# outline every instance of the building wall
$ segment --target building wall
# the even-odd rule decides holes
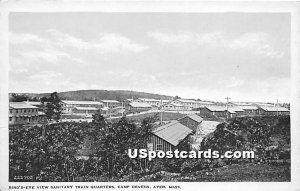
[[[100,109],[101,107],[100,103],[99,105],[91,104],[70,104],[62,103],[62,111],[63,113],[72,114],[74,111],[75,113],[75,107],[94,107]]]
[[[159,104],[160,106],[159,101],[145,101],[143,102],[153,106],[159,106]]]
[[[181,107],[175,106],[171,104],[167,104],[163,106],[164,111],[165,110],[176,111],[180,111],[184,110],[184,108],[182,105]]]
[[[244,109],[244,114],[247,115],[257,115],[258,111],[255,109],[251,110],[253,109]]]
[[[264,115],[273,116],[277,115],[278,112],[278,115],[290,115],[290,112],[286,111],[277,111],[279,112],[275,111],[266,111],[261,108],[258,109],[258,114],[260,115]]]
[[[236,111],[235,117],[236,116],[240,116],[245,115],[245,112],[243,111]]]
[[[172,101],[171,103],[182,105],[183,107],[180,108],[180,110],[189,110],[193,107],[192,106],[190,103],[182,102],[178,100],[174,100],[176,101]]]
[[[161,145],[162,150],[161,148],[161,150],[165,152],[168,151],[173,150],[174,148],[174,146],[169,143],[168,142],[153,134],[152,133],[149,137],[147,143],[148,141],[148,145],[150,142],[153,146],[153,151],[158,151],[157,149],[157,145]]]
[[[162,105],[163,104],[165,103],[159,100],[151,100],[137,99],[136,102],[144,103],[149,104],[149,105],[158,107]]]
[[[232,118],[238,116],[238,114],[236,113],[232,113],[228,112],[228,117]],[[227,118],[227,115],[226,116]]]
[[[197,122],[193,120],[188,117],[184,117],[184,118],[179,119],[179,122],[184,125],[188,127],[193,130],[197,130],[197,128],[200,123]]]
[[[152,109],[152,107],[135,107],[129,106],[128,108],[130,112],[137,112],[148,111]]]
[[[202,117],[209,118],[213,117],[212,114],[212,112],[205,107],[203,108],[198,109],[200,110],[200,116]]]
[[[102,102],[104,107],[114,108],[115,107],[121,106],[121,103],[110,102],[106,103],[108,102]]]
[[[214,116],[220,117],[224,117],[222,118],[227,117],[227,112],[225,111],[214,111],[212,112]]]
[[[93,114],[97,111],[91,110],[77,110],[75,107],[73,110],[73,113],[78,114]]]
[[[33,109],[29,108],[19,109],[12,108],[10,109],[9,110],[9,124],[12,125],[20,124],[35,123],[39,121],[40,121],[40,117],[38,114],[38,110],[37,108]]]
[[[200,108],[200,116],[203,117],[209,118],[218,117],[227,117],[227,112],[225,111],[211,111],[205,107],[204,108]]]
[[[184,109],[196,109],[201,108],[206,106],[210,106],[212,104],[206,103],[208,104],[200,102],[195,102],[197,101],[193,102],[192,101],[190,102],[183,102],[179,100],[175,100],[171,102],[173,103],[180,104],[184,106]]]

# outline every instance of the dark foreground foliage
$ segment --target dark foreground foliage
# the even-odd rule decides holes
[[[10,131],[10,181],[129,181],[290,181],[290,116],[251,117],[235,118],[219,125],[215,132],[205,138],[202,143],[201,150],[213,149],[223,153],[228,150],[247,150],[255,152],[255,159],[158,159],[147,162],[143,159],[130,159],[126,153],[128,148],[144,148],[146,139],[153,128],[154,118],[145,118],[139,126],[124,117],[115,123],[109,123],[100,115],[96,115],[92,123],[81,123],[69,122],[46,125],[44,134],[42,127],[19,128]],[[79,151],[85,149],[87,136],[90,141],[89,159],[77,158]],[[189,150],[187,138],[180,145],[179,150]]]
[[[92,181],[96,180],[103,181],[106,179],[118,178],[136,171],[143,171],[146,167],[141,164],[145,164],[139,159],[131,160],[126,153],[129,148],[144,148],[146,138],[152,130],[153,118],[146,118],[139,127],[125,118],[120,119],[117,123],[109,123],[100,117],[96,117],[92,123],[79,123],[71,122],[50,124],[43,127],[36,126],[28,128],[21,128],[10,130],[10,141],[9,145],[10,153],[10,181]],[[78,157],[78,151],[82,150],[86,146],[84,143],[87,137],[91,140],[90,150],[88,159]],[[100,177],[105,177],[103,180]]]

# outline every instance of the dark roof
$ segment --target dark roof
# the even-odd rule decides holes
[[[168,142],[174,146],[177,146],[180,141],[181,140],[185,138],[188,134],[192,133],[192,130],[189,128],[183,125],[177,121],[171,121],[170,123],[163,125],[157,128],[152,133],[159,137]]]
[[[211,111],[220,112],[226,111],[227,110],[226,106],[206,106],[207,109]]]
[[[195,114],[191,114],[184,117],[184,118],[188,117],[189,118],[199,123],[201,123],[203,121],[203,117],[202,119],[199,115]]]

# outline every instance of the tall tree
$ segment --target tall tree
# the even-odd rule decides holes
[[[62,110],[62,106],[61,101],[57,93],[58,92],[53,92],[48,99],[48,103],[46,105],[46,111],[45,113],[48,120],[52,120],[59,121],[59,120],[61,116]]]
[[[96,146],[98,146],[97,150],[98,155],[101,156],[100,160],[101,168],[104,173],[110,177],[116,176],[117,177],[121,177],[133,171],[137,171],[144,170],[145,166],[141,164],[143,164],[142,159],[130,159],[127,153],[129,149],[138,149],[145,148],[146,146],[147,139],[153,127],[151,123],[155,120],[149,118],[145,119],[142,123],[140,127],[135,124],[134,121],[128,121],[127,117],[123,117],[116,123],[106,123],[106,125],[101,124],[101,128],[98,128],[97,133],[97,137],[94,139],[97,140]]]
[[[102,115],[100,109],[98,109],[92,116],[93,119],[92,122],[96,127],[100,127],[102,128],[106,123],[104,116]]]
[[[40,100],[42,104],[43,102],[43,104],[47,102],[48,102],[48,98],[44,96],[45,97],[41,97]]]

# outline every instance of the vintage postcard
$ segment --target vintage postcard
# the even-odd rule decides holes
[[[229,190],[251,189],[260,190],[299,190],[299,129],[299,13],[299,2],[244,2],[156,1],[46,1],[42,2],[26,1],[6,1],[1,4],[1,48],[2,52],[1,73],[1,179],[0,190],[200,190],[204,189]]]

